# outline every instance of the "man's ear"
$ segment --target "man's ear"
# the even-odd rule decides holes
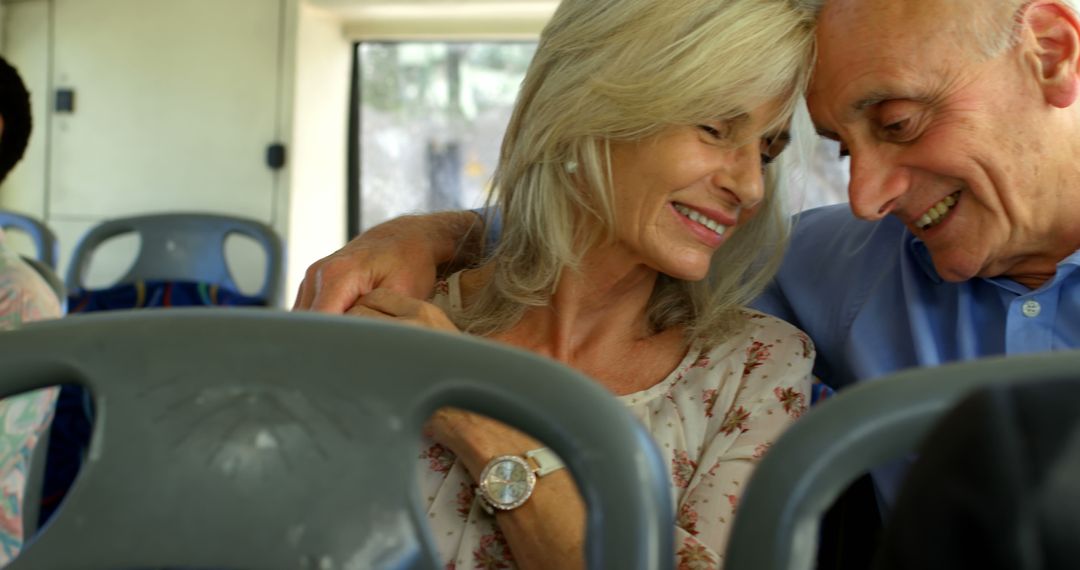
[[[1044,93],[1047,103],[1060,108],[1066,108],[1075,103],[1080,94],[1080,25],[1076,15],[1060,2],[1047,0],[1034,2],[1025,9],[1022,15],[1023,24],[1032,43],[1031,61],[1038,74],[1037,78]]]

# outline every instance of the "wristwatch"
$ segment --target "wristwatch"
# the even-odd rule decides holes
[[[497,456],[488,463],[480,474],[477,492],[481,505],[488,514],[494,514],[495,510],[507,511],[521,506],[531,497],[538,478],[565,467],[563,463],[550,449],[544,447],[525,452],[523,456],[511,455]]]

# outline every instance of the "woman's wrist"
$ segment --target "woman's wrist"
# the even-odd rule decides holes
[[[434,437],[436,441],[451,450],[466,469],[475,481],[483,469],[493,458],[504,455],[522,455],[527,451],[541,447],[541,443],[525,434],[497,421],[475,413],[455,409],[439,410],[433,419]]]

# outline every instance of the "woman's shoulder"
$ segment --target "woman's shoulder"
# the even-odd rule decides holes
[[[747,335],[752,336],[770,335],[781,338],[803,338],[810,342],[809,336],[803,331],[793,324],[780,318],[749,308],[742,308],[741,313],[746,320],[748,326]]]
[[[720,342],[702,345],[702,352],[712,355],[738,353],[765,345],[783,352],[790,353],[811,360],[815,353],[814,344],[807,334],[789,322],[768,314],[748,308],[742,308],[739,313],[742,323],[733,332]]]
[[[429,299],[430,302],[449,314],[462,310],[460,280],[462,272],[459,271],[450,275],[436,283],[433,289],[432,295]]]
[[[720,392],[735,390],[730,396],[751,397],[755,394],[773,392],[775,388],[797,387],[808,388],[813,364],[816,353],[813,343],[808,335],[788,322],[755,310],[743,309],[741,326],[722,341],[711,346],[703,345],[694,361],[696,366],[688,370],[701,385],[716,383]]]
[[[809,377],[815,355],[814,346],[808,335],[788,322],[751,309],[742,309],[740,326],[718,342],[695,341],[686,360],[688,364],[680,375],[680,380],[690,380],[697,390],[710,385],[739,390],[744,386],[751,385],[765,389],[772,385],[800,382]]]
[[[0,329],[14,328],[25,322],[59,317],[61,312],[59,301],[53,291],[40,275],[29,265],[20,259],[13,251],[0,249]]]

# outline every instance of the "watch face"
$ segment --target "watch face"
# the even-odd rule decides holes
[[[516,456],[502,456],[494,459],[486,466],[480,478],[482,491],[494,507],[502,509],[512,509],[521,505],[530,497],[535,484],[536,478],[530,467],[525,460]]]

